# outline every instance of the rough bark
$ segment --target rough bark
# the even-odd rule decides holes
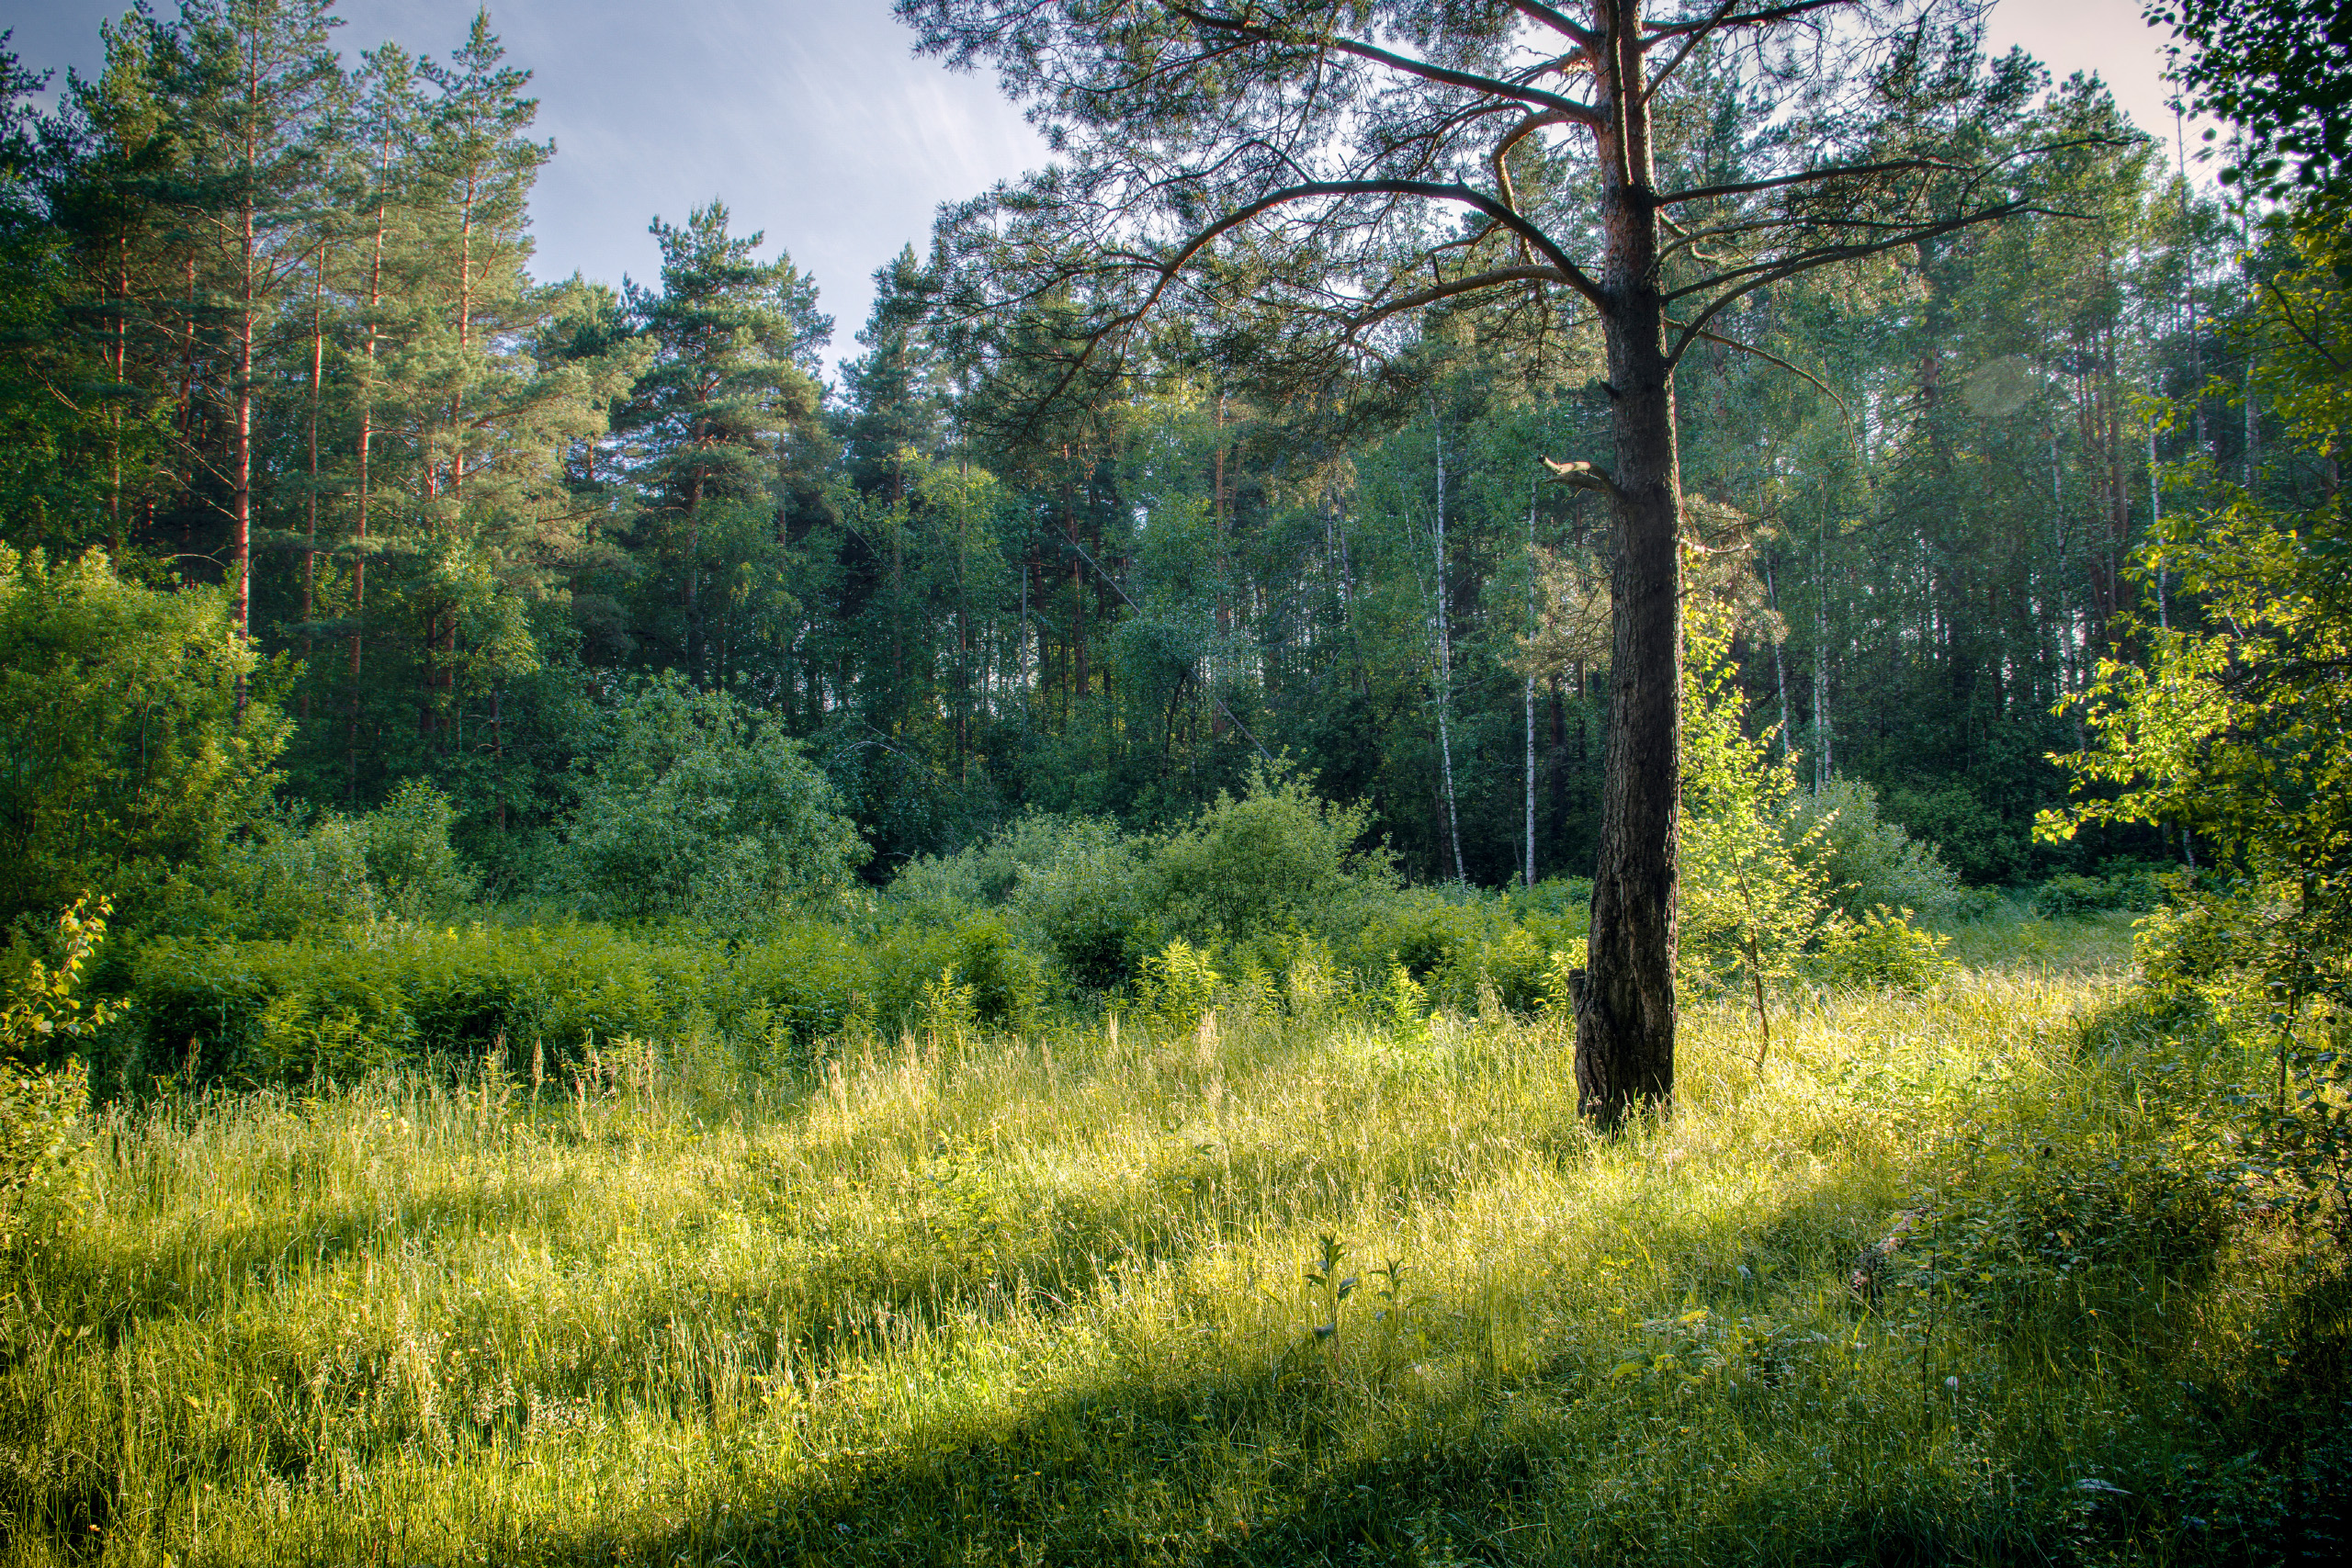
[[[1603,1126],[1671,1100],[1675,1050],[1681,655],[1679,466],[1673,392],[1657,254],[1658,225],[1640,46],[1638,0],[1594,0],[1595,28],[1606,36],[1607,66],[1599,84],[1606,129],[1599,139],[1605,265],[1600,280],[1609,302],[1602,313],[1611,394],[1614,518],[1612,689],[1587,974],[1577,998],[1576,1073],[1581,1109]]]

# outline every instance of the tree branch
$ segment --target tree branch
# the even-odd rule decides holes
[[[1583,490],[1602,494],[1620,505],[1630,505],[1630,502],[1605,470],[1589,462],[1577,461],[1564,463],[1544,457],[1540,460],[1553,474],[1555,482],[1568,488]]]
[[[1758,357],[1810,383],[1830,399],[1850,421],[1851,412],[1841,396],[1817,377],[1797,366],[1756,345],[1744,343],[1702,328],[1693,328],[1668,317],[1665,323],[1670,327],[1691,333],[1700,339]]]
[[[1169,10],[1199,27],[1269,43],[1330,50],[1360,58],[1420,79],[1518,101],[1566,116],[1578,123],[1598,128],[1602,123],[1599,115],[1591,107],[1560,96],[1412,59],[1360,40],[1333,36],[1317,39],[1299,39],[1246,22],[1211,16],[1181,5],[1170,5]]]
[[[1437,284],[1373,307],[1365,314],[1349,319],[1346,324],[1350,335],[1391,316],[1461,295],[1514,283],[1532,282],[1562,283],[1568,281],[1555,267],[1527,265],[1495,269]]]
[[[1826,9],[1853,6],[1858,0],[1797,0],[1793,3],[1732,17],[1721,16],[1671,24],[1648,24],[1644,36],[1645,43],[1663,38],[1713,30],[1718,28],[1755,26],[1792,19],[1800,16]]]
[[[1773,178],[1725,184],[1663,194],[1653,199],[1659,207],[1781,188],[1812,182],[1908,170],[1940,169],[1954,170],[1971,167],[1931,156],[1859,165],[1843,165]]]
[[[1862,258],[1898,246],[1982,223],[2028,213],[2056,217],[2072,217],[2018,200],[1936,224],[1920,226],[1867,244],[1822,247],[1763,268],[1744,283],[1710,302],[1683,331],[1683,334],[1667,358],[1671,368],[1711,318],[1745,295],[1767,285],[1835,262]],[[1668,295],[1669,299],[1692,294],[1726,281],[1717,276]]]
[[[1539,22],[1571,40],[1580,49],[1590,50],[1597,48],[1601,40],[1597,33],[1575,22],[1557,10],[1536,0],[1506,0],[1511,7],[1529,18]]]
[[[1703,39],[1724,22],[1724,16],[1738,0],[1723,0],[1714,16],[1702,28],[1690,33],[1672,59],[1650,79],[1643,92],[1644,101],[1647,103]]]
[[[1311,182],[1278,190],[1214,222],[1185,243],[1172,259],[1159,265],[1165,276],[1171,276],[1216,239],[1258,216],[1293,201],[1327,197],[1391,195],[1456,202],[1475,209],[1526,240],[1555,267],[1561,279],[1600,306],[1609,302],[1600,285],[1587,275],[1541,230],[1495,198],[1463,185],[1406,180]]]

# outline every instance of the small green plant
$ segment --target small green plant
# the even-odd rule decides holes
[[[1793,970],[1799,954],[1820,928],[1831,898],[1825,848],[1837,811],[1783,826],[1789,803],[1798,792],[1792,761],[1770,738],[1750,739],[1745,732],[1746,705],[1730,655],[1731,623],[1721,608],[1704,606],[1686,614],[1687,662],[1684,682],[1682,873],[1679,909],[1680,978],[1701,986],[1740,986],[1749,994],[1760,1037],[1758,1062],[1771,1046],[1767,985]]]
[[[12,1058],[51,1058],[60,1054],[59,1047],[85,1038],[119,1017],[123,1009],[107,1001],[87,1001],[75,994],[84,968],[103,941],[112,907],[109,899],[84,895],[60,915],[56,923],[58,956],[53,965],[36,955],[28,960],[0,1006],[0,1052]]]
[[[1402,963],[1391,963],[1385,985],[1380,993],[1382,1004],[1391,1028],[1402,1038],[1418,1039],[1426,1032],[1429,1013],[1427,991]]]
[[[2293,1087],[2278,1102],[2254,1107],[2253,1132],[2242,1167],[2252,1202],[2279,1209],[2306,1224],[2332,1235],[2338,1249],[2352,1249],[2352,1064],[2340,1048],[2301,1054],[2289,1066]]]
[[[1356,1276],[1340,1276],[1344,1249],[1332,1233],[1320,1235],[1318,1254],[1305,1266],[1304,1278],[1312,1335],[1336,1351],[1343,1304],[1354,1292],[1359,1282]]]
[[[1170,941],[1159,953],[1146,959],[1138,989],[1145,1009],[1173,1031],[1195,1030],[1216,1001],[1225,978],[1213,964],[1212,954],[1180,937]]]
[[[960,1042],[979,1020],[976,988],[960,982],[953,966],[942,969],[936,978],[925,984],[921,994],[919,1014],[921,1026],[926,1043],[935,1048],[944,1043]]]
[[[1329,945],[1317,939],[1304,938],[1292,942],[1283,971],[1283,994],[1285,1010],[1293,1020],[1304,1022],[1317,1021],[1324,1018],[1338,999],[1340,989]]]
[[[1545,1014],[1570,1026],[1574,1024],[1576,975],[1585,966],[1588,954],[1587,939],[1577,939],[1568,948],[1553,952],[1548,955],[1544,981],[1544,1004]]]

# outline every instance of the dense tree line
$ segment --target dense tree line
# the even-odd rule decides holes
[[[421,777],[456,804],[459,841],[499,886],[537,886],[639,676],[662,672],[801,742],[864,833],[869,876],[967,844],[1030,807],[1171,823],[1270,755],[1296,760],[1332,798],[1362,799],[1410,875],[1487,884],[1592,870],[1607,695],[1607,507],[1544,465],[1605,456],[1610,400],[1601,340],[1589,324],[1506,322],[1528,303],[1431,299],[1339,391],[1290,397],[1237,350],[1171,325],[1113,365],[1080,361],[1073,299],[980,323],[963,310],[952,215],[930,257],[910,248],[877,273],[875,309],[831,386],[816,281],[711,204],[656,223],[660,276],[622,288],[532,276],[527,202],[550,151],[486,17],[450,51],[337,56],[323,0],[194,0],[170,19],[133,12],[107,29],[107,65],[34,112],[38,74],[8,63],[0,355],[0,525],[11,548],[62,558],[96,548],[135,582],[217,586],[256,658],[231,699],[286,715],[291,791],[322,807],[368,808]],[[1861,779],[1971,880],[2001,882],[2100,853],[2195,853],[2174,824],[2128,825],[2037,849],[2030,824],[2064,794],[2050,756],[2083,740],[2063,705],[2141,625],[2198,615],[2163,573],[2134,575],[2131,551],[2199,485],[2301,494],[2335,477],[2280,446],[2249,290],[2290,259],[2125,122],[2095,81],[2053,85],[2030,59],[1984,60],[1963,28],[1935,46],[1976,113],[1948,127],[1951,160],[2000,168],[2017,215],[1744,293],[1676,372],[1693,581],[1738,607],[1734,650],[1750,710],[1815,785]],[[1662,165],[1723,186],[1773,156],[1736,62],[1702,46],[1657,106]],[[1580,178],[1526,143],[1521,184]]]

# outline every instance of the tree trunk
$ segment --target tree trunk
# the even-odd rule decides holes
[[[1536,881],[1536,795],[1535,683],[1532,671],[1523,678],[1524,740],[1523,765],[1524,791],[1524,857],[1523,886],[1532,888]],[[1534,566],[1536,505],[1532,483],[1528,518],[1529,624],[1532,630],[1536,625],[1537,610]]]
[[[383,291],[382,279],[389,203],[383,194],[389,175],[390,156],[387,152],[378,168],[379,201],[369,282],[368,330],[359,407],[360,419],[356,456],[357,506],[354,536],[359,547],[353,554],[352,628],[348,645],[348,670],[351,685],[347,733],[347,802],[356,806],[361,685],[364,667],[364,615],[366,601],[366,542],[369,536],[370,466],[373,433],[373,402]]]
[[[306,668],[313,652],[312,624],[315,613],[318,494],[320,471],[319,428],[323,370],[323,284],[328,251],[323,239],[320,244],[313,292],[311,358],[307,434],[309,484],[305,501],[306,530],[301,602],[304,660]],[[301,701],[301,716],[306,726],[311,716],[311,701],[307,684]]]
[[[1784,624],[1780,620],[1774,575],[1769,561],[1764,568],[1769,606],[1773,618],[1773,666],[1781,715],[1781,749],[1784,756],[1793,756],[1793,734],[1784,660]]]
[[[1436,460],[1436,502],[1433,537],[1435,575],[1434,589],[1434,635],[1438,681],[1437,706],[1441,746],[1442,795],[1454,880],[1459,883],[1466,880],[1463,860],[1450,741],[1451,672],[1450,633],[1447,607],[1446,511],[1446,473],[1442,430],[1432,400],[1431,409]]]
[[[1588,967],[1577,991],[1576,1071],[1581,1109],[1603,1125],[1615,1125],[1634,1111],[1671,1100],[1675,1046],[1681,656],[1679,457],[1657,243],[1657,219],[1640,41],[1640,0],[1593,0],[1596,27],[1606,35],[1607,64],[1597,85],[1606,130],[1599,139],[1605,263],[1600,286],[1610,300],[1603,316],[1611,400],[1613,506],[1618,536],[1613,566],[1612,690]]]
[[[258,291],[254,277],[256,227],[252,194],[253,146],[249,131],[245,150],[246,182],[239,210],[239,314],[233,403],[232,457],[232,520],[233,623],[240,643],[251,641],[251,578],[253,367]],[[236,680],[234,704],[236,720],[240,725],[248,703],[248,682],[242,670]]]

